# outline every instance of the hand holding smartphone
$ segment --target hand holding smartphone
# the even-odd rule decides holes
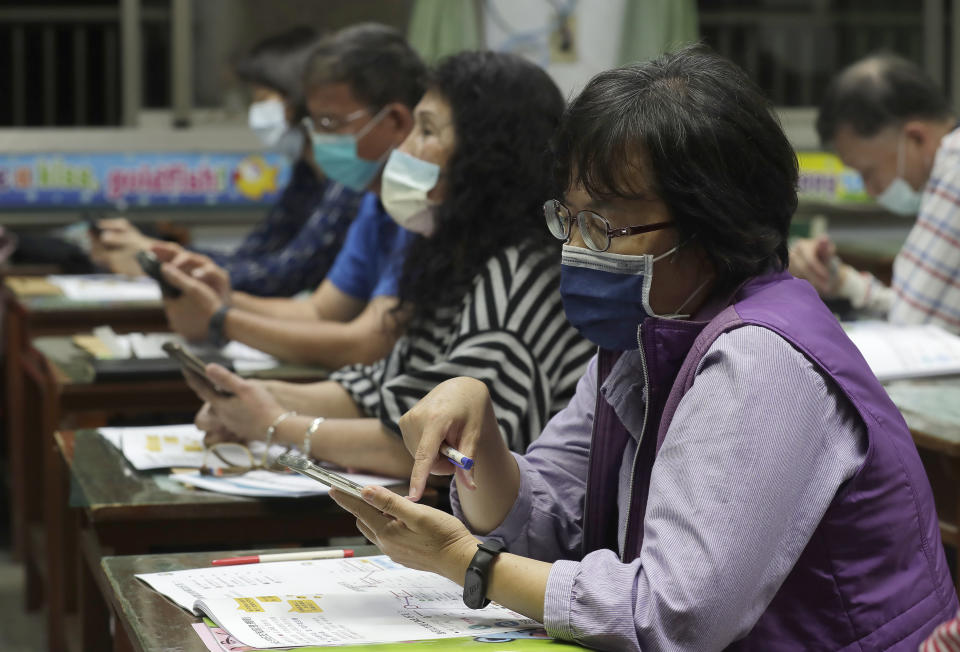
[[[103,229],[98,224],[98,220],[92,213],[84,213],[82,216],[83,221],[87,224],[88,230],[93,238],[98,238],[102,235]]]
[[[153,253],[146,250],[141,250],[136,253],[136,259],[144,273],[155,280],[159,285],[163,296],[170,298],[177,298],[182,295],[182,291],[178,288],[169,283],[162,273],[161,268],[161,263]]]
[[[180,363],[182,367],[195,375],[213,391],[222,396],[231,398],[234,394],[217,386],[206,374],[205,367],[205,363],[193,354],[174,342],[165,342],[161,347],[167,355],[175,359]]]

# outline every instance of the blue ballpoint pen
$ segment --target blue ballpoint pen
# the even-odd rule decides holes
[[[462,453],[446,444],[440,446],[440,452],[449,459],[457,466],[465,470],[470,470],[472,467],[474,462],[471,458],[466,456]]]

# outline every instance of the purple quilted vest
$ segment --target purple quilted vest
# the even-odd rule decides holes
[[[699,362],[719,335],[749,323],[778,333],[829,375],[855,408],[866,427],[869,442],[865,462],[857,473],[837,494],[790,574],[749,634],[729,648],[736,650],[914,650],[936,625],[957,613],[957,599],[945,560],[930,486],[905,422],[861,356],[808,283],[781,272],[754,279],[739,288],[730,304],[709,322],[647,319],[640,333],[649,376],[648,417],[634,467],[634,485],[623,557],[627,562],[639,556],[643,540],[643,523],[652,466],[680,401],[692,385]],[[617,550],[617,489],[619,468],[630,435],[598,391],[584,519],[584,554],[602,548]],[[599,361],[599,383],[607,378],[620,353],[601,350]]]

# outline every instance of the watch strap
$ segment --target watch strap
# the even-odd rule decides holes
[[[463,601],[469,608],[478,609],[485,607],[491,602],[486,596],[489,579],[490,566],[497,556],[506,549],[503,544],[494,540],[478,543],[478,549],[467,568],[464,584]]]
[[[223,347],[229,342],[229,338],[225,337],[224,331],[225,321],[227,313],[230,309],[229,305],[225,304],[220,306],[217,310],[211,317],[208,326],[208,339],[211,344],[217,347]]]

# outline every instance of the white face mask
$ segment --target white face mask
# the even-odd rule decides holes
[[[915,190],[907,183],[903,177],[905,163],[903,145],[904,138],[902,134],[898,143],[897,166],[897,176],[876,199],[877,203],[893,213],[904,216],[915,216],[919,211],[923,194]]]
[[[249,108],[248,117],[248,125],[266,148],[273,148],[289,129],[286,119],[285,106],[284,102],[278,99],[271,99],[252,103]]]
[[[436,227],[435,207],[437,203],[428,199],[427,195],[437,184],[440,172],[440,166],[415,157],[398,150],[393,150],[390,154],[383,172],[381,184],[381,201],[388,214],[401,226],[408,230],[427,236],[432,235]]]

